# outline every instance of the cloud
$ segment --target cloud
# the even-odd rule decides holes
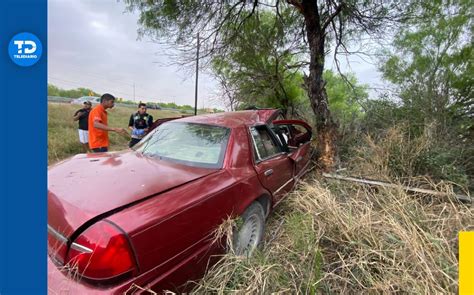
[[[88,87],[98,92],[109,92],[128,99],[133,99],[135,83],[135,100],[154,101],[174,101],[179,104],[194,104],[194,75],[186,73],[176,66],[164,66],[171,63],[168,57],[163,54],[164,50],[161,45],[144,40],[137,41],[138,15],[133,13],[124,13],[125,7],[123,3],[112,0],[92,1],[52,0],[48,3],[48,81],[58,86],[66,88]],[[212,79],[203,73],[200,73],[199,88],[199,106],[210,106],[213,93],[216,86]]]
[[[93,28],[103,31],[107,30],[107,27],[103,24],[98,21],[91,21],[90,24]]]

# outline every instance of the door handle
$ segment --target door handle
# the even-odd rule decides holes
[[[266,170],[264,173],[265,176],[269,176],[273,174],[273,169],[268,169],[270,170]]]

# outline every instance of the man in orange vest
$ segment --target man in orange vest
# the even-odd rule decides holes
[[[101,96],[100,104],[93,108],[89,115],[88,123],[89,127],[89,146],[91,150],[95,153],[100,152],[108,152],[109,142],[108,132],[111,131],[124,134],[129,136],[128,132],[123,128],[116,128],[108,126],[107,117],[107,109],[114,108],[115,98],[112,94],[106,93]]]

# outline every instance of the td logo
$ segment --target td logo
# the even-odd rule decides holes
[[[19,54],[23,53],[22,47],[24,46],[22,45],[28,45],[31,47],[29,48],[25,48],[24,51],[25,54],[33,54],[36,50],[36,44],[34,41],[28,40],[24,41],[16,40],[15,39],[14,44],[18,46],[18,52]]]
[[[13,62],[18,65],[24,67],[32,66],[40,59],[42,52],[42,45],[40,41],[34,34],[24,32],[16,35],[10,41],[8,49],[9,55]]]

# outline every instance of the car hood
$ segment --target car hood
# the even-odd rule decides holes
[[[48,225],[67,237],[80,226],[96,216],[110,212],[135,203],[145,198],[150,197],[218,171],[218,169],[212,169],[187,166],[169,161],[146,157],[138,153],[129,151],[130,152],[78,155],[49,168],[48,173]]]

